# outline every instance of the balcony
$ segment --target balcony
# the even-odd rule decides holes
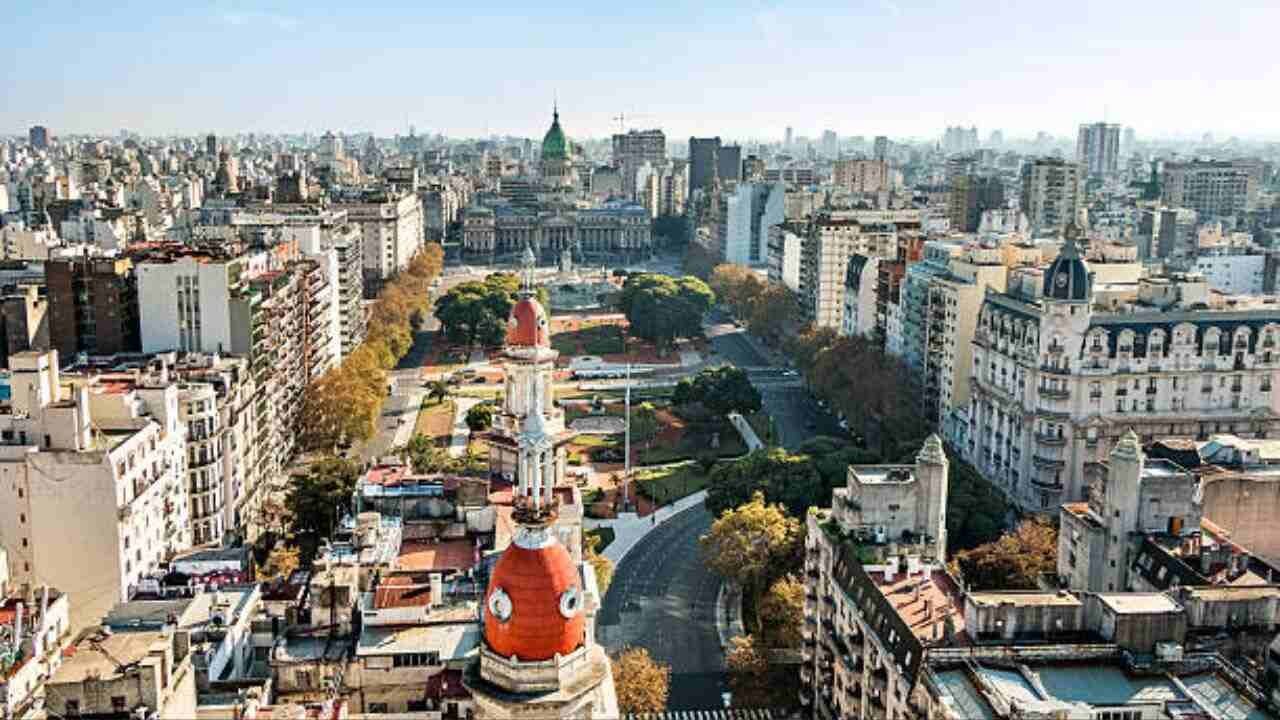
[[[1034,436],[1037,443],[1043,445],[1057,447],[1064,446],[1068,440],[1064,436],[1055,434],[1037,433]]]
[[[1058,458],[1044,456],[1037,454],[1033,454],[1032,461],[1037,468],[1059,470],[1065,468],[1065,461]]]
[[[1060,388],[1044,387],[1038,388],[1038,393],[1043,397],[1054,399],[1067,399],[1071,396],[1068,390]]]
[[[1059,492],[1063,490],[1063,486],[1059,481],[1052,479],[1042,478],[1033,474],[1030,480],[1032,485],[1040,489]]]

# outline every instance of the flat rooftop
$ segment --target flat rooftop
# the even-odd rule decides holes
[[[50,682],[57,683],[79,683],[91,677],[107,680],[119,676],[117,663],[128,665],[144,660],[153,646],[166,642],[161,631],[121,632],[105,635],[92,631],[80,637],[77,642],[63,652],[63,662]]]
[[[356,652],[357,656],[408,654],[437,652],[441,661],[462,660],[479,649],[481,635],[480,624],[476,620],[471,622],[407,627],[367,627],[362,629]]]
[[[1114,612],[1120,614],[1180,613],[1183,608],[1163,593],[1099,593],[1097,596],[1101,602]]]
[[[432,571],[461,571],[469,569],[476,564],[479,554],[475,540],[470,537],[437,542],[419,541],[403,541],[396,562],[396,570],[409,572]]]
[[[866,466],[850,466],[848,470],[848,477],[855,480],[861,484],[876,484],[907,483],[915,480],[914,467],[909,465],[868,465]]]
[[[1156,458],[1151,460],[1150,458],[1145,461],[1143,468],[1143,478],[1162,478],[1175,477],[1188,474],[1186,470],[1180,466],[1168,460]]]
[[[1075,596],[1069,593],[1024,591],[1026,592],[1011,591],[1009,592],[970,592],[967,597],[977,605],[997,606],[1003,604],[1010,604],[1023,607],[1040,606],[1078,607],[1083,603]]]

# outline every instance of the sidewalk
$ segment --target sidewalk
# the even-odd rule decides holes
[[[461,396],[455,396],[455,414],[448,452],[450,456],[456,458],[463,457],[466,452],[470,431],[465,420],[468,411],[474,406],[484,401],[480,398]]]
[[[671,504],[659,508],[650,515],[641,518],[635,513],[621,513],[616,519],[602,520],[584,518],[584,529],[593,529],[603,527],[613,528],[615,534],[614,539],[601,554],[617,566],[629,551],[646,535],[655,528],[678,514],[702,503],[706,497],[706,490],[685,497]]]
[[[742,595],[741,588],[732,582],[722,582],[717,595],[715,610],[716,620],[716,628],[720,643],[723,650],[728,650],[733,638],[746,635],[741,618]]]

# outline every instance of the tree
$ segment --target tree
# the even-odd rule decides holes
[[[798,296],[790,288],[780,284],[767,284],[753,299],[750,305],[747,318],[748,326],[752,333],[772,343],[780,340],[798,314],[800,306]]]
[[[418,474],[429,474],[451,471],[454,465],[453,460],[446,451],[436,446],[432,439],[422,434],[415,434],[406,444],[398,449],[397,454],[402,460],[408,462],[413,471]]]
[[[1040,576],[1055,571],[1057,559],[1057,530],[1050,522],[1040,519],[1023,520],[1014,531],[1005,534],[997,540],[959,553],[954,557],[954,566],[970,590],[1030,590],[1037,589]]]
[[[756,597],[778,576],[797,564],[803,540],[799,521],[788,515],[781,505],[765,503],[763,494],[756,492],[749,503],[723,513],[713,523],[709,532],[699,539],[705,565],[718,575],[741,586],[744,592]]]
[[[788,680],[784,670],[770,665],[766,650],[754,635],[733,637],[725,659],[733,707],[778,707],[792,704],[796,684]]]
[[[360,475],[360,468],[355,462],[342,458],[328,457],[312,463],[305,475],[293,478],[286,494],[285,505],[290,517],[290,527],[294,542],[299,548],[304,564],[309,564],[323,539],[332,537],[338,518],[350,511],[352,496]]]
[[[792,516],[803,517],[810,506],[826,507],[830,505],[830,492],[808,456],[791,454],[777,447],[757,450],[744,457],[717,465],[709,478],[706,502],[707,509],[715,515],[750,502],[755,494],[762,493],[766,502],[781,503]]]
[[[759,411],[762,406],[761,395],[751,382],[746,372],[733,366],[723,366],[705,369],[692,378],[682,379],[673,391],[672,402],[677,405],[701,404],[712,412],[722,415],[732,412],[745,414]]]
[[[649,402],[644,402],[631,410],[630,425],[631,435],[634,440],[644,442],[646,449],[659,430],[659,424],[655,407]]]
[[[492,426],[494,410],[493,404],[485,403],[480,403],[471,407],[467,412],[464,419],[471,435],[472,434],[482,432]]]
[[[952,555],[996,540],[1005,528],[1009,514],[1009,505],[1002,495],[970,465],[949,451],[949,483],[947,507],[948,552]]]
[[[614,573],[614,565],[609,559],[598,552],[598,548],[601,538],[597,535],[583,534],[583,544],[584,556],[593,569],[596,579],[599,596],[603,599],[607,593]]]
[[[764,594],[757,606],[758,622],[763,639],[772,648],[799,648],[802,638],[804,595],[804,585],[792,575],[786,575],[773,583]]]
[[[670,667],[652,660],[647,650],[640,648],[626,648],[611,661],[619,708],[624,713],[660,713],[666,710],[670,679]]]
[[[700,334],[702,317],[715,301],[715,295],[703,281],[690,276],[677,278],[653,273],[636,273],[628,276],[619,295],[619,307],[627,317],[632,334],[665,347],[678,338],[694,337]]]
[[[727,306],[736,318],[743,320],[748,319],[754,298],[764,290],[765,283],[746,265],[726,263],[715,266],[707,283],[723,305]]]
[[[516,302],[520,287],[520,281],[515,275],[508,273],[494,273],[481,280],[473,280],[455,286],[435,300],[435,315],[442,325],[446,337],[451,342],[469,345],[479,342],[487,346],[499,345],[505,336],[506,322]]]
[[[451,390],[446,382],[442,380],[433,380],[428,382],[426,397],[428,401],[433,401],[438,404],[443,402],[448,399],[451,394]]]

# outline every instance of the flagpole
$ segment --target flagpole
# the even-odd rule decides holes
[[[631,417],[630,413],[631,399],[631,365],[628,361],[626,372],[624,410],[625,425],[624,438],[624,466],[623,487],[624,509],[629,509],[631,502],[628,492],[630,483],[631,463]]]

